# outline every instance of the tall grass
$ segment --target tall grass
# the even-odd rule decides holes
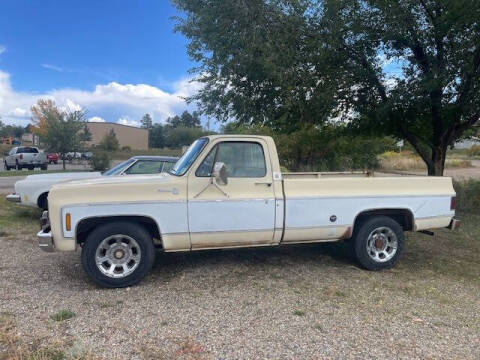
[[[396,152],[391,151],[383,153],[379,156],[380,168],[384,170],[397,170],[401,171],[416,170],[425,170],[426,166],[423,160],[416,154],[412,152],[408,151]],[[447,159],[445,165],[446,168],[465,168],[472,167],[471,161],[466,159]]]
[[[480,180],[471,179],[464,181],[454,181],[454,186],[456,193],[456,209],[460,211],[480,213]]]

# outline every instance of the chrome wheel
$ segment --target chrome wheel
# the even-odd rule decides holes
[[[141,249],[137,242],[129,236],[120,234],[116,234],[108,237],[103,240],[97,248],[95,255],[95,262],[98,269],[105,275],[112,278],[122,278],[131,274],[139,266],[141,259]]]
[[[368,237],[366,244],[366,248],[367,252],[371,259],[375,261],[380,263],[388,261],[395,256],[398,246],[398,240],[396,235],[394,231],[387,227],[378,227],[371,232]]]

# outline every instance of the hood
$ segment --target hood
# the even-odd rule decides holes
[[[60,180],[76,179],[93,178],[101,176],[101,172],[67,172],[65,173],[62,172],[58,173],[43,174],[35,175],[29,175],[24,180],[33,181],[56,180],[62,181]]]
[[[132,175],[104,176],[82,180],[75,180],[55,185],[56,188],[73,188],[81,186],[110,185],[131,184],[149,184],[153,183],[158,184],[163,184],[167,183],[172,179],[172,175],[165,173],[158,174],[138,175]]]

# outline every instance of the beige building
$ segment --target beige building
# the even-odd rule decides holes
[[[87,145],[98,145],[107,133],[108,134],[112,128],[119,142],[120,148],[127,146],[133,149],[142,150],[148,150],[148,130],[141,128],[119,124],[106,122],[88,122],[87,126],[92,135],[92,140]]]

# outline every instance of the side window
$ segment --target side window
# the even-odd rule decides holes
[[[156,174],[161,172],[162,168],[162,162],[156,161],[145,161],[139,160],[128,169],[127,169],[125,173],[129,175],[140,174]]]
[[[164,162],[164,163],[163,167],[162,172],[168,172],[174,167],[175,163],[176,162]]]
[[[237,178],[260,178],[266,176],[266,164],[262,146],[258,143],[254,142],[223,142],[215,146],[202,163],[198,169],[196,175],[199,176],[211,176],[214,162],[223,162],[226,166],[228,177]]]
[[[14,148],[10,151],[9,155],[14,155],[16,151],[16,148]]]

